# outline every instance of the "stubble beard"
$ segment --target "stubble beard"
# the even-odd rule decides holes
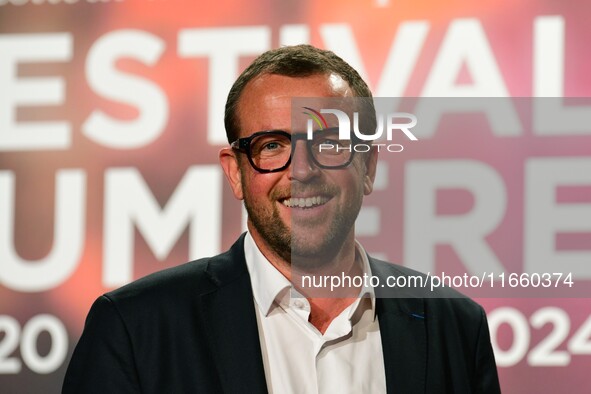
[[[281,218],[277,206],[264,207],[251,201],[246,195],[244,201],[249,219],[256,230],[278,256],[294,268],[303,271],[322,267],[324,263],[331,261],[340,250],[353,227],[361,206],[362,196],[357,196],[336,212],[334,217],[321,241],[307,237],[306,223],[298,224],[291,221],[292,230]],[[282,195],[281,192],[274,192],[271,199],[276,204],[280,204],[276,195]]]
[[[291,234],[289,229],[281,219],[277,208],[267,209],[256,204],[251,204],[250,199],[245,196],[244,201],[245,207],[250,221],[256,230],[268,244],[273,251],[281,258],[285,261],[291,264]]]

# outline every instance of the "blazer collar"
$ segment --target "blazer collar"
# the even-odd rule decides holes
[[[377,311],[379,322],[386,376],[386,386],[388,392],[415,393],[424,393],[426,389],[427,353],[426,315],[424,305],[424,299],[407,291],[390,289],[386,292],[381,292],[379,287],[376,291],[377,301]],[[373,274],[380,278],[380,283],[385,283],[386,278],[390,275],[403,275],[400,271],[393,269],[393,265],[370,258],[370,264]]]
[[[230,392],[267,393],[266,383],[252,290],[244,255],[244,236],[243,234],[228,252],[214,257],[209,260],[206,272],[213,285],[212,290],[201,295],[200,304],[204,323],[206,327],[207,337],[211,344],[211,354],[220,378],[220,382],[224,392]]]

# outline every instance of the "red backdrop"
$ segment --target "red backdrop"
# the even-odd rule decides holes
[[[488,97],[566,97],[551,102],[568,125],[554,128],[537,124],[531,99],[520,130],[505,133],[487,129],[452,131],[453,127],[424,136],[406,152],[382,161],[380,184],[367,203],[374,210],[359,237],[370,250],[394,261],[421,268],[465,270],[470,263],[455,243],[417,235],[411,224],[428,204],[416,194],[423,186],[435,194],[436,208],[432,220],[446,215],[462,219],[482,203],[496,209],[497,222],[480,237],[481,256],[493,258],[510,272],[546,272],[558,263],[560,272],[572,272],[575,283],[588,285],[591,278],[591,138],[591,80],[589,51],[591,4],[584,2],[526,1],[429,1],[391,0],[243,2],[229,0],[208,4],[185,0],[121,1],[45,0],[0,0],[0,391],[9,393],[58,392],[69,356],[81,332],[85,316],[93,300],[102,293],[151,272],[226,249],[243,229],[241,207],[231,196],[217,164],[217,151],[225,143],[221,112],[229,86],[249,61],[262,51],[284,44],[306,42],[335,51],[361,71],[377,96]],[[580,293],[577,298],[479,298],[489,316],[504,393],[590,392],[588,369],[591,359],[591,302]],[[490,178],[483,187],[502,196],[487,202],[473,193],[480,184],[467,180],[471,169]],[[461,169],[459,186],[451,178],[455,164]],[[437,184],[436,169],[448,170]]]

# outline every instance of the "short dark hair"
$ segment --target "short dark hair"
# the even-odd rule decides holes
[[[355,96],[372,98],[372,94],[368,86],[356,70],[341,58],[331,51],[319,49],[310,45],[297,45],[295,46],[286,46],[265,52],[254,60],[242,73],[235,82],[230,90],[225,107],[225,126],[228,142],[231,143],[239,137],[240,127],[237,112],[239,100],[247,84],[258,76],[269,74],[281,75],[291,77],[306,77],[314,75],[334,73],[348,83]]]

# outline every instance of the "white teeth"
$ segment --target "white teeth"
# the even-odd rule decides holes
[[[320,205],[325,204],[328,200],[328,198],[320,196],[314,196],[316,197],[300,198],[291,198],[283,200],[283,204],[288,207],[308,208],[316,205]]]

